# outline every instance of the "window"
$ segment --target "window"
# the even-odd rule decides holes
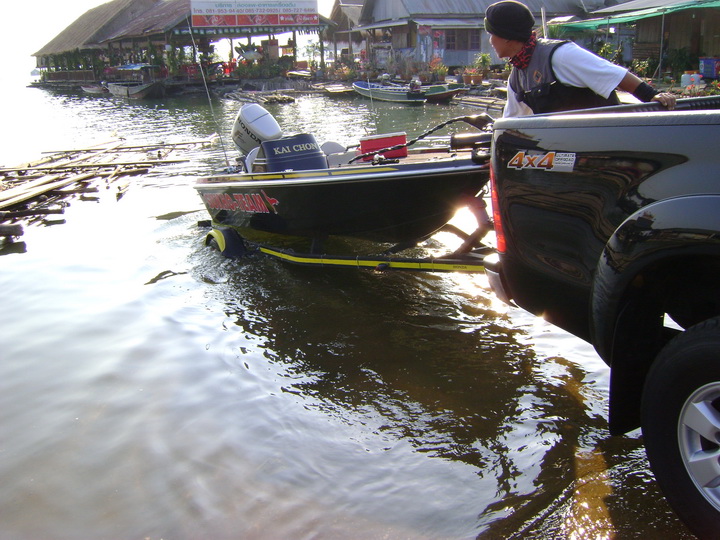
[[[446,41],[446,48],[449,50],[480,50],[480,29],[445,29]]]

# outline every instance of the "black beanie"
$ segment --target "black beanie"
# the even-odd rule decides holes
[[[512,0],[504,0],[490,5],[486,11],[484,24],[486,31],[501,38],[506,39],[524,42],[530,38],[535,21],[534,17],[529,9],[522,3]]]

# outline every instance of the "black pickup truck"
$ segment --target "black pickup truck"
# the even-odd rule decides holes
[[[491,184],[498,253],[485,258],[486,271],[495,294],[590,342],[611,369],[609,420],[610,433],[621,434],[641,426],[647,455],[658,482],[674,510],[700,538],[720,538],[720,96],[679,100],[675,111],[662,110],[658,104],[629,105],[564,113],[500,119],[494,123]]]

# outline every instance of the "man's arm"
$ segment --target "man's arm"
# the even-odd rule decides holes
[[[632,73],[629,70],[618,86],[618,88],[629,93],[644,102],[655,101],[659,102],[669,110],[675,109],[676,98],[672,93],[658,92],[651,86]]]

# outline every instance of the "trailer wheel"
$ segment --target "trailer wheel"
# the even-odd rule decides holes
[[[228,228],[213,228],[208,234],[205,241],[206,245],[216,248],[226,257],[231,258],[240,258],[247,254],[248,250],[244,240],[234,229]]]
[[[661,351],[647,376],[642,397],[642,428],[646,450],[651,467],[665,496],[676,513],[699,538],[716,538],[720,529],[720,316],[694,326],[674,338]]]

